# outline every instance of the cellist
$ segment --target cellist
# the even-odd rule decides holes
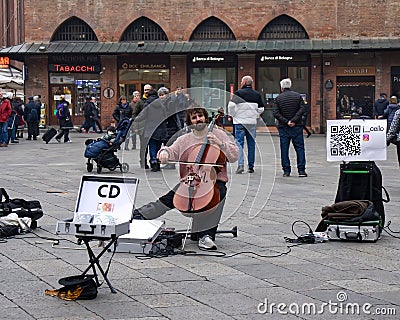
[[[225,197],[227,192],[226,183],[228,182],[227,165],[227,161],[232,163],[237,161],[238,157],[238,148],[235,142],[227,133],[220,129],[215,127],[211,132],[208,127],[208,114],[206,109],[193,102],[187,109],[185,113],[185,121],[191,131],[177,138],[175,142],[170,146],[161,148],[157,156],[161,163],[166,163],[169,161],[179,161],[180,177],[184,177],[186,172],[191,165],[190,161],[190,155],[197,151],[204,141],[218,148],[225,155],[224,159],[224,163],[218,163],[215,169],[216,178],[215,182],[219,190],[219,203],[211,210],[204,214],[197,212],[193,215],[191,240],[198,240],[199,249],[212,250],[218,249],[214,242],[216,232],[222,213],[225,201]],[[155,219],[161,216],[169,210],[175,208],[174,201],[174,196],[179,184],[166,194],[162,196],[156,201],[145,205],[135,210],[133,218],[146,220]],[[212,165],[208,163],[204,165]]]

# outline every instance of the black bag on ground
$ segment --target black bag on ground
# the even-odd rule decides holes
[[[5,216],[11,213],[16,213],[20,218],[24,217],[28,217],[32,219],[32,223],[31,228],[35,229],[37,225],[36,221],[42,217],[43,213],[41,205],[39,201],[35,200],[30,200],[30,201],[18,198],[11,199],[4,188],[0,188],[0,217]]]
[[[380,215],[375,208],[373,203],[368,200],[350,200],[335,203],[329,206],[323,207],[321,215],[322,219],[316,229],[317,232],[322,232],[327,229],[327,225],[332,224],[340,224],[345,223],[355,225],[361,225],[366,222],[373,221],[378,221],[378,223],[381,223],[381,219]]]
[[[383,202],[389,202],[390,200],[389,195],[386,190],[382,185],[382,175],[380,170],[374,161],[362,161],[358,162],[354,162],[342,163],[340,166],[340,176],[335,202],[340,202],[350,200],[368,200],[372,201],[376,210],[379,214],[384,226],[385,220],[385,214]],[[385,194],[386,199],[383,199],[383,191]]]
[[[57,134],[57,130],[54,128],[50,128],[43,134],[42,139],[47,145],[51,139]]]

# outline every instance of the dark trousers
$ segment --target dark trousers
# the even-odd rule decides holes
[[[212,212],[204,213],[199,213],[193,214],[192,229],[192,233],[195,236],[191,240],[196,240],[206,234],[210,236],[214,239],[223,210],[227,190],[225,182],[219,181],[215,181],[218,185],[220,193],[220,202],[216,208]],[[162,196],[156,201],[143,206],[137,210],[148,220],[157,219],[168,211],[174,208],[173,199],[176,191],[179,186],[179,184],[166,194]]]
[[[69,130],[71,129],[60,129],[60,131],[56,137],[56,139],[61,139],[64,135],[64,142],[70,141],[69,140]]]
[[[400,166],[400,141],[397,141],[396,144],[397,157],[399,166]]]
[[[38,122],[27,122],[28,128],[28,139],[32,139],[30,138],[36,139],[39,134]]]
[[[146,138],[142,135],[139,135],[140,145],[140,155],[139,153],[140,160],[139,158],[140,165],[143,169],[145,166],[146,163],[147,165],[147,158],[148,150],[147,146],[148,142],[148,138]]]

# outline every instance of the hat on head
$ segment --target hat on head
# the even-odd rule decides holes
[[[33,100],[33,96],[29,96],[28,99],[29,100]]]
[[[115,132],[116,130],[116,129],[113,125],[109,125],[111,126],[107,127],[107,131],[110,131]]]

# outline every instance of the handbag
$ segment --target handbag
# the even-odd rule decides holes
[[[30,201],[19,198],[11,199],[4,188],[0,188],[0,217],[9,215],[11,213],[16,213],[20,218],[25,217],[31,218],[32,221],[36,221],[42,217],[43,213],[41,205],[39,201],[35,200],[30,200]]]

